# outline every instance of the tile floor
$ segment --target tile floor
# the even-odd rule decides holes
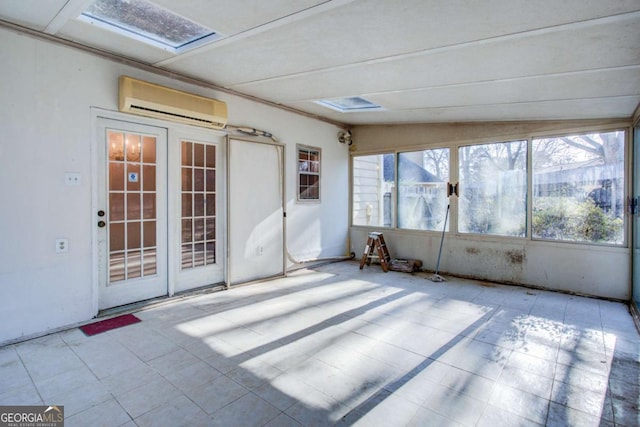
[[[428,274],[384,273],[374,265],[360,271],[356,262],[342,262],[294,272],[288,278],[185,299],[136,312],[143,322],[90,337],[75,329],[0,348],[0,404],[63,404],[67,426],[316,426],[339,425],[384,426],[639,426],[640,340],[625,304],[549,292],[449,278],[447,283],[432,283]]]

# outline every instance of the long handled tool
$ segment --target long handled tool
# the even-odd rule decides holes
[[[442,251],[445,234],[447,223],[448,215],[450,206],[448,203],[447,207],[441,239],[435,273],[430,278],[431,281],[436,282],[442,282],[446,279],[437,273],[439,273],[439,267]]]

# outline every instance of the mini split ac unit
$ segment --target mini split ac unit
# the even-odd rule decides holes
[[[121,76],[119,80],[119,111],[126,112],[204,127],[216,129],[224,128],[227,122],[227,106],[224,102],[188,93],[125,76]]]

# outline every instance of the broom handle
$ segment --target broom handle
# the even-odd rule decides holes
[[[439,267],[443,245],[444,238],[446,229],[447,221],[449,210],[450,205],[448,203],[447,207],[443,229],[442,234],[439,250],[436,268],[435,274],[439,274]]]

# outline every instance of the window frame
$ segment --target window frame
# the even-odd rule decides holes
[[[446,142],[441,141],[434,144],[404,144],[398,148],[367,150],[351,153],[349,165],[350,175],[349,201],[350,227],[363,229],[382,228],[405,234],[426,234],[441,233],[441,231],[398,228],[398,199],[397,194],[399,182],[397,167],[397,160],[400,153],[443,148],[450,148],[450,171],[449,180],[453,185],[459,182],[459,160],[458,151],[462,146],[483,145],[502,142],[525,141],[527,150],[526,163],[526,228],[524,237],[487,234],[463,233],[458,230],[458,198],[452,198],[450,202],[449,223],[447,234],[462,239],[470,239],[482,241],[511,242],[525,242],[546,245],[573,245],[579,247],[597,246],[614,250],[629,247],[631,240],[630,221],[627,214],[623,214],[623,243],[612,243],[541,239],[533,237],[532,223],[533,219],[533,140],[583,134],[605,133],[617,131],[624,132],[624,174],[623,181],[625,186],[623,194],[624,212],[628,213],[628,198],[632,193],[632,172],[631,145],[633,128],[622,121],[614,123],[586,126],[567,126],[567,128],[531,130],[520,133],[510,133],[507,137],[486,135],[476,138],[453,140]],[[354,159],[358,157],[389,154],[395,157],[395,176],[392,203],[393,216],[391,226],[354,224]]]
[[[296,144],[296,199],[297,203],[306,204],[315,204],[321,202],[321,188],[322,166],[322,152],[321,148],[302,144]],[[303,198],[301,190],[301,176],[317,176],[317,198]],[[301,151],[307,151],[308,153],[317,152],[318,172],[306,171],[300,171],[300,157]]]

